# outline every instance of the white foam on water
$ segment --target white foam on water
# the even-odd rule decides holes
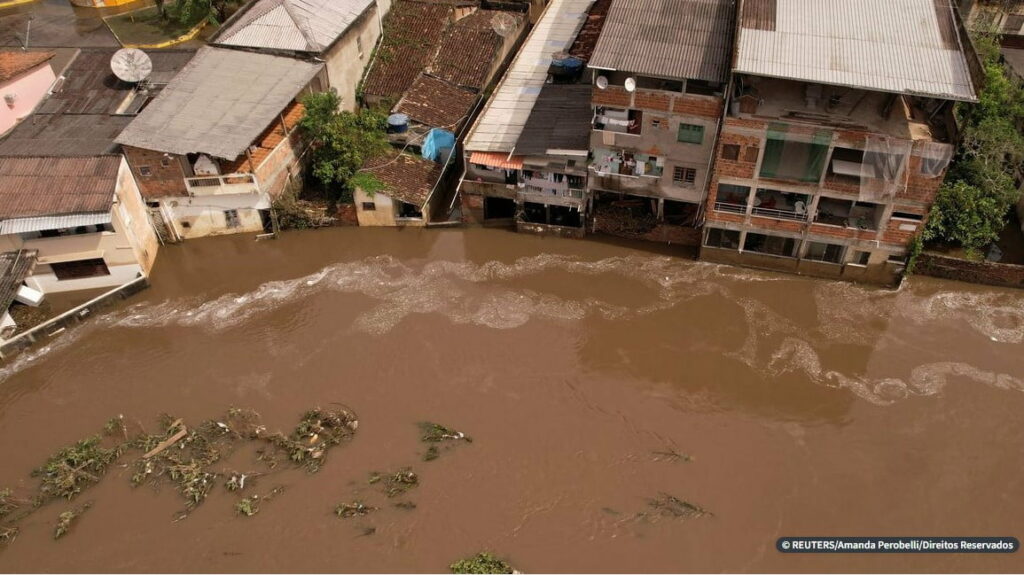
[[[996,373],[963,363],[947,362],[918,365],[906,380],[890,377],[872,378],[853,376],[825,368],[814,343],[876,346],[890,321],[910,322],[925,329],[937,322],[961,322],[997,342],[1013,344],[1024,343],[1024,294],[944,292],[926,297],[907,289],[895,291],[841,282],[819,281],[811,286],[812,298],[798,293],[817,314],[816,326],[810,330],[757,298],[737,293],[737,286],[755,283],[788,281],[806,284],[807,279],[663,257],[634,255],[589,261],[563,255],[541,254],[506,263],[495,261],[485,263],[434,261],[416,267],[387,255],[334,264],[299,279],[266,282],[248,293],[222,295],[212,300],[186,299],[139,304],[89,320],[90,327],[152,328],[175,325],[217,332],[238,326],[287,305],[323,293],[360,294],[376,303],[355,319],[352,328],[373,335],[385,335],[413,314],[439,314],[455,324],[510,330],[537,319],[574,323],[591,316],[617,322],[661,312],[714,293],[741,306],[747,332],[739,348],[726,354],[773,378],[786,373],[802,373],[819,385],[847,389],[867,401],[883,406],[907,397],[937,393],[954,377],[1009,390],[1024,391],[1024,385],[1017,375]],[[600,300],[587,293],[587,283],[605,274],[634,280],[650,291],[635,304],[625,305]],[[566,298],[500,283],[556,270],[579,276],[579,297]],[[50,351],[66,347],[86,332],[76,326],[47,346],[28,351],[0,370],[0,381],[45,357]]]

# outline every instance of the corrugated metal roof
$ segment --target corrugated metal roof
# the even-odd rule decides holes
[[[949,0],[752,0],[744,0],[735,67],[736,72],[898,93],[915,94],[952,99],[974,101],[976,97],[965,55],[959,44],[956,23]]]
[[[122,160],[121,156],[100,156],[96,157],[16,157],[0,158],[0,219],[8,219],[79,214],[109,213],[112,206],[117,183],[118,173]]]
[[[591,105],[592,86],[583,84],[545,84],[525,126],[516,144],[516,153],[524,155],[546,155],[551,150],[562,150],[585,151],[589,150],[591,123],[593,116]]]
[[[17,250],[0,254],[0,313],[7,312],[13,302],[18,291],[21,287],[23,282],[34,266],[38,254],[38,250]]]
[[[590,66],[665,78],[684,78],[718,82],[727,81],[732,53],[732,39],[735,22],[735,0],[613,0],[593,55],[590,60]]]
[[[0,221],[0,235],[77,227],[82,226],[112,223],[111,211],[102,213],[86,214],[73,214],[58,216],[49,216],[11,219]]]
[[[551,0],[502,79],[466,139],[465,150],[476,151],[511,152],[514,147],[546,80],[553,53],[567,51],[586,19],[588,10],[594,0]]]
[[[121,144],[173,154],[204,153],[231,160],[241,155],[247,148],[308,84],[324,66],[295,59],[235,50],[204,47],[159,95],[129,125],[115,141]]]
[[[322,52],[347,30],[374,2],[370,0],[255,0],[226,23],[214,40],[214,44],[246,47],[317,52]]]

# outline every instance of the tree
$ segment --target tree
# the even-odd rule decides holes
[[[956,111],[961,128],[961,140],[945,182],[938,192],[924,235],[925,240],[958,244],[972,254],[997,239],[1006,222],[1008,212],[1020,197],[1013,180],[1024,162],[1024,140],[1019,127],[1024,125],[1024,89],[1009,78],[1000,60],[997,38],[989,34],[979,34],[974,41],[984,66],[986,86],[980,91],[978,104],[959,104]]]
[[[340,99],[333,91],[306,95],[301,101],[307,110],[298,126],[310,146],[310,164],[312,174],[328,189],[334,186],[347,191],[359,186],[373,191],[379,187],[368,173],[359,171],[368,161],[390,149],[386,134],[386,114],[375,110],[362,110],[358,112],[339,111]]]
[[[204,20],[208,21],[212,24],[218,24],[225,21],[241,4],[241,0],[177,0],[174,6],[174,17],[180,22],[187,25],[196,24]]]

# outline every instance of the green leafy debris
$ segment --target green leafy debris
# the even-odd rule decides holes
[[[450,565],[451,572],[455,574],[510,574],[514,573],[513,568],[506,562],[486,552],[482,552],[472,557],[460,560]]]

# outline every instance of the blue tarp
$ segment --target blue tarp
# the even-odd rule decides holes
[[[422,157],[432,161],[439,162],[445,149],[450,150],[455,147],[455,137],[453,133],[439,128],[433,128],[428,133],[422,146],[421,153]]]

